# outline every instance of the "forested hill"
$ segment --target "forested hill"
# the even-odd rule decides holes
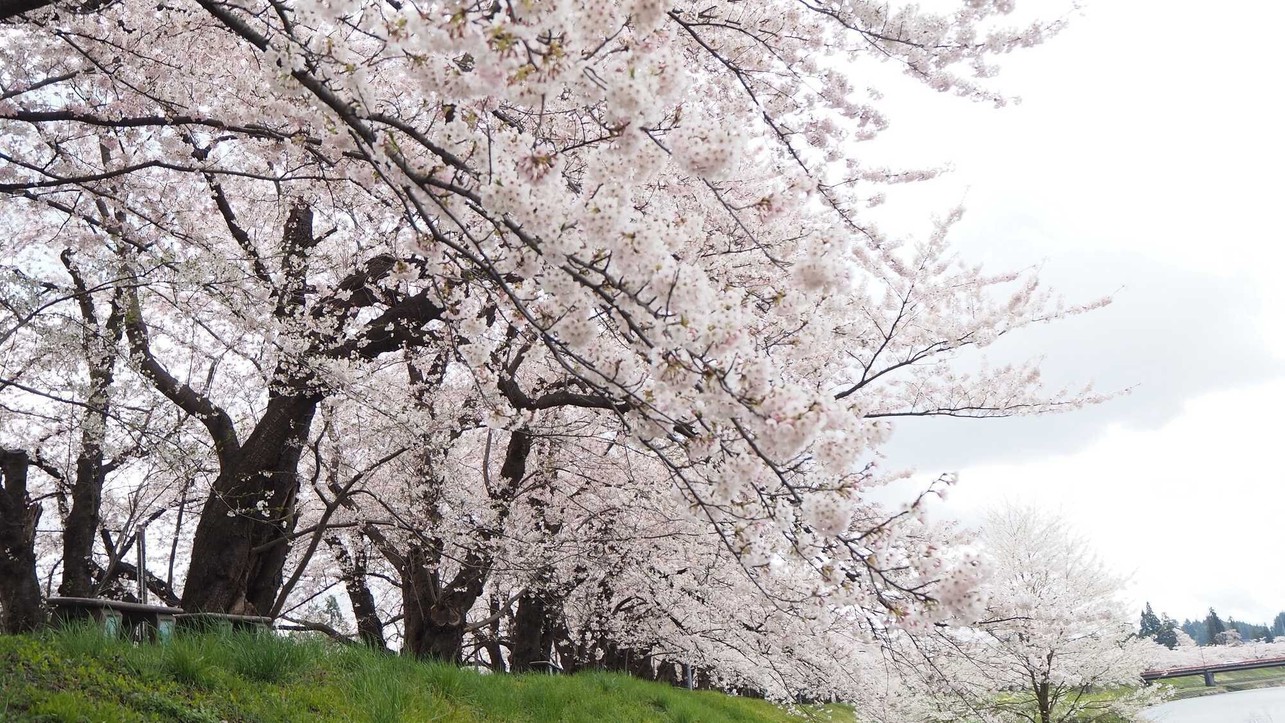
[[[1285,637],[1285,611],[1278,613],[1270,622],[1252,623],[1230,617],[1223,619],[1214,608],[1210,607],[1204,619],[1184,619],[1181,623],[1164,613],[1156,614],[1149,601],[1141,612],[1139,632],[1143,637],[1150,637],[1171,648],[1177,645],[1176,631],[1181,630],[1196,644],[1202,646],[1257,640],[1270,643],[1281,637]]]
[[[84,630],[37,636],[0,636],[0,721],[182,722],[187,723],[345,721],[381,723],[404,721],[681,721],[779,723],[794,721],[852,721],[847,712],[812,708],[791,713],[768,702],[703,691],[692,692],[616,674],[548,675],[486,675],[453,666],[426,664],[361,648],[269,637],[187,637],[162,645],[135,646]]]
[[[1271,642],[1277,638],[1285,636],[1285,612],[1279,612],[1270,623],[1250,623],[1229,617],[1224,622],[1213,608],[1204,619],[1192,620],[1184,620],[1179,627],[1194,639],[1198,645],[1217,644],[1215,638],[1222,632],[1234,630],[1242,641],[1259,640]]]

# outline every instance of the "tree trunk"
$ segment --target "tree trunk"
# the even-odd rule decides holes
[[[1051,723],[1051,713],[1052,715],[1049,692],[1049,683],[1044,681],[1037,687],[1037,701],[1038,711],[1041,723]]]
[[[59,593],[64,596],[77,597],[91,597],[94,587],[93,577],[94,565],[92,554],[100,519],[103,462],[101,448],[97,443],[82,439],[82,446],[77,461],[75,480],[72,489],[70,510],[64,523],[63,546],[63,570]]]
[[[100,322],[93,298],[71,250],[67,248],[59,257],[72,278],[83,325],[81,348],[88,367],[89,387],[81,430],[74,480],[71,491],[71,505],[64,521],[62,578],[59,591],[62,596],[93,597],[95,565],[92,556],[100,522],[101,494],[107,471],[103,449],[106,433],[119,344],[123,333],[122,291],[118,288],[111,299],[109,315],[104,324]]]
[[[401,566],[406,651],[418,658],[428,658],[446,662],[459,662],[463,639],[467,631],[467,614],[482,593],[493,562],[485,544],[499,534],[499,529],[479,530],[479,542],[460,557],[460,568],[448,584],[442,585],[438,569],[442,556],[442,549],[426,550],[423,545],[416,545],[402,557]],[[497,490],[488,490],[498,513],[497,527],[503,525],[515,495],[524,477],[533,439],[524,429],[511,432],[500,474],[503,481]]]
[[[641,650],[620,646],[610,641],[603,643],[604,654],[601,660],[601,666],[606,670],[625,673],[639,678],[648,679],[654,679],[654,672],[650,653]]]
[[[313,211],[301,201],[292,206],[283,230],[279,280],[274,282],[254,252],[255,274],[269,286],[275,302],[269,313],[288,328],[301,329],[306,317],[337,319],[340,325],[327,331],[314,328],[291,340],[297,351],[282,354],[270,381],[267,409],[243,444],[229,413],[169,372],[153,353],[137,290],[131,286],[125,294],[124,333],[141,374],[163,395],[208,428],[220,470],[196,527],[182,602],[188,611],[272,614],[282,583],[282,573],[290,548],[287,541],[294,530],[299,458],[318,404],[328,392],[309,370],[308,359],[376,358],[405,346],[423,344],[429,337],[423,326],[441,317],[445,310],[432,303],[429,288],[409,297],[371,287],[391,274],[396,258],[383,254],[368,259],[362,268],[345,277],[334,292],[307,309],[308,255],[319,240],[312,233]],[[343,326],[361,310],[399,299],[353,334]],[[227,200],[217,183],[210,184],[225,219],[232,223]]]
[[[427,563],[427,559],[423,549],[416,546],[406,556],[406,564],[402,570],[405,640],[406,651],[416,658],[458,663],[467,626],[467,614],[483,591],[486,571],[478,566],[468,564],[476,561],[471,558],[464,562],[464,567],[445,589],[439,589]]]
[[[368,583],[365,551],[358,544],[352,554],[338,535],[331,535],[325,539],[340,566],[341,576],[353,610],[359,639],[368,647],[378,650],[387,650],[387,645],[383,625],[378,614],[378,609]]]
[[[553,570],[546,566],[536,572],[530,589],[520,597],[512,632],[511,665],[514,672],[551,671],[556,643],[560,633],[559,624],[562,617],[562,606],[564,598],[580,581],[573,582],[568,588],[557,587],[552,584]],[[542,540],[554,540],[562,528],[562,522],[551,522],[547,515],[547,503],[534,495],[529,501],[535,520],[535,531]]]
[[[656,679],[661,682],[664,682],[676,687],[685,687],[684,667],[683,664],[670,660],[661,660],[657,666]]]
[[[250,549],[275,541],[281,541],[259,553],[250,553],[251,573],[247,588],[247,599],[252,607],[263,615],[270,615],[282,586],[284,569],[291,547],[288,541],[295,529],[298,519],[296,504],[301,481],[298,472],[300,458],[307,439],[316,408],[321,397],[293,397],[291,413],[287,418],[288,431],[285,442],[274,449],[269,448],[268,460],[276,460],[270,472],[263,465],[256,463],[267,483],[262,493],[269,498],[267,505],[268,519],[262,522],[256,517],[255,538]]]
[[[45,616],[36,569],[35,538],[41,507],[32,502],[27,492],[27,478],[30,462],[26,452],[0,449],[0,526],[0,631],[10,634],[30,632],[44,624]]]
[[[489,603],[489,612],[491,620],[487,636],[484,642],[490,661],[490,666],[493,672],[503,673],[508,671],[500,639],[500,631],[501,623],[500,619],[501,601],[496,593],[492,593]]]
[[[364,644],[373,649],[387,651],[387,644],[384,633],[383,624],[379,618],[373,595],[369,588],[364,573],[359,578],[346,582],[355,615],[357,631],[359,638]]]
[[[584,669],[593,667],[593,662],[582,644],[572,639],[570,632],[560,619],[555,636],[555,647],[558,651],[559,659],[565,674],[574,674]]]
[[[290,535],[296,522],[295,503],[299,482],[297,471],[302,447],[321,396],[300,394],[270,397],[266,411],[230,464],[223,467],[206,502],[196,530],[182,603],[188,612],[217,612],[251,614],[268,614],[280,589],[284,564],[289,551],[289,544],[276,544],[256,553],[254,548]]]
[[[512,642],[510,664],[512,672],[547,672],[550,668],[554,649],[557,606],[549,597],[547,592],[538,591],[525,593],[520,597],[511,634]]]

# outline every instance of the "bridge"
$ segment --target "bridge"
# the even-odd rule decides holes
[[[1185,667],[1155,670],[1147,670],[1142,673],[1142,679],[1148,684],[1157,680],[1198,675],[1203,675],[1206,686],[1215,686],[1214,677],[1216,673],[1258,669],[1276,667],[1285,667],[1285,657],[1277,657],[1225,663],[1211,663]]]

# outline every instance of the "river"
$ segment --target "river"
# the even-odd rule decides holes
[[[1143,712],[1144,720],[1159,723],[1285,723],[1285,686],[1213,695],[1170,702],[1150,708]]]

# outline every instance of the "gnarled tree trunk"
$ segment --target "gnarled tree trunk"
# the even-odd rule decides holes
[[[249,437],[221,471],[206,502],[196,530],[182,602],[184,610],[267,615],[282,584],[282,573],[289,544],[277,544],[255,549],[291,534],[296,521],[295,504],[299,484],[298,467],[302,447],[321,397],[315,393],[272,396],[264,414]]]
[[[488,569],[481,564],[484,560],[471,555],[448,585],[440,587],[428,564],[428,559],[421,547],[415,547],[406,555],[407,564],[402,571],[402,585],[404,609],[405,643],[407,652],[418,658],[438,660],[444,662],[460,662],[462,644],[467,628],[467,614],[482,593]]]
[[[35,535],[42,508],[30,499],[27,490],[27,479],[30,461],[25,452],[0,449],[0,631],[10,634],[30,632],[44,624],[45,616],[36,569]]]
[[[444,310],[430,300],[430,289],[408,296],[375,287],[392,272],[397,258],[378,254],[343,280],[331,294],[308,305],[307,253],[318,243],[312,231],[313,211],[304,203],[292,207],[283,231],[281,267],[273,280],[247,233],[238,226],[228,200],[218,183],[210,179],[211,190],[227,225],[254,263],[254,275],[269,287],[275,306],[268,311],[300,350],[282,354],[269,382],[270,394],[266,410],[242,443],[230,415],[213,401],[171,374],[152,352],[136,288],[126,291],[125,331],[131,353],[149,382],[181,409],[206,425],[218,458],[219,472],[197,525],[181,604],[189,611],[271,614],[282,583],[282,574],[296,520],[299,458],[319,402],[329,393],[309,369],[309,358],[375,359],[382,354],[427,341],[426,323],[441,317]],[[388,306],[354,333],[343,327],[358,311],[379,304]],[[311,328],[309,317],[341,320],[334,328]]]

